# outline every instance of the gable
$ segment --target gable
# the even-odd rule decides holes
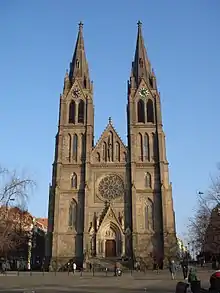
[[[145,101],[149,99],[150,97],[152,100],[153,96],[152,92],[150,88],[144,80],[145,79],[142,79],[135,93],[134,94],[134,100],[137,100],[141,98],[142,99]]]
[[[123,233],[122,225],[119,222],[112,208],[110,207],[112,206],[109,206],[103,218],[100,222],[98,228],[97,232],[100,232],[102,229],[103,228],[111,222],[115,224],[117,226],[121,233]]]
[[[79,82],[75,79],[75,80],[72,85],[66,96],[64,96],[64,99],[68,101],[69,101],[73,100],[77,102],[78,101],[81,99],[85,101],[88,98],[90,98],[90,95],[88,90],[82,89],[82,88]]]
[[[127,153],[127,149],[120,137],[117,133],[113,126],[111,122],[109,122],[109,123],[99,139],[96,144],[93,150],[92,151],[92,162],[95,163],[108,163],[106,162],[124,163],[126,160]]]

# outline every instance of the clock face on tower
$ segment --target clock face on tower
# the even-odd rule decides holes
[[[140,89],[139,93],[141,97],[145,97],[149,95],[150,93],[148,89],[143,87],[143,88]]]
[[[73,97],[74,97],[78,98],[80,93],[79,89],[77,88],[75,88],[72,93]]]

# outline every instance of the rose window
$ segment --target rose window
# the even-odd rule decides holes
[[[106,176],[100,181],[99,188],[98,187],[99,192],[102,197],[110,200],[115,198],[118,197],[123,196],[124,190],[124,185],[122,180],[119,176],[115,175],[110,175]]]

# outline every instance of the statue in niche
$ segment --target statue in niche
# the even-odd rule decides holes
[[[114,238],[114,236],[115,236],[113,231],[110,229],[106,231],[105,236],[110,238]]]

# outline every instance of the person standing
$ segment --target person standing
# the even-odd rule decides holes
[[[77,267],[75,261],[73,264],[73,273],[74,275]]]
[[[183,275],[183,277],[186,281],[187,280],[188,274],[188,260],[187,259],[183,259],[182,263],[181,263]]]
[[[174,260],[171,260],[169,263],[169,269],[171,276],[172,280],[176,279],[175,278],[175,276],[176,268]]]

